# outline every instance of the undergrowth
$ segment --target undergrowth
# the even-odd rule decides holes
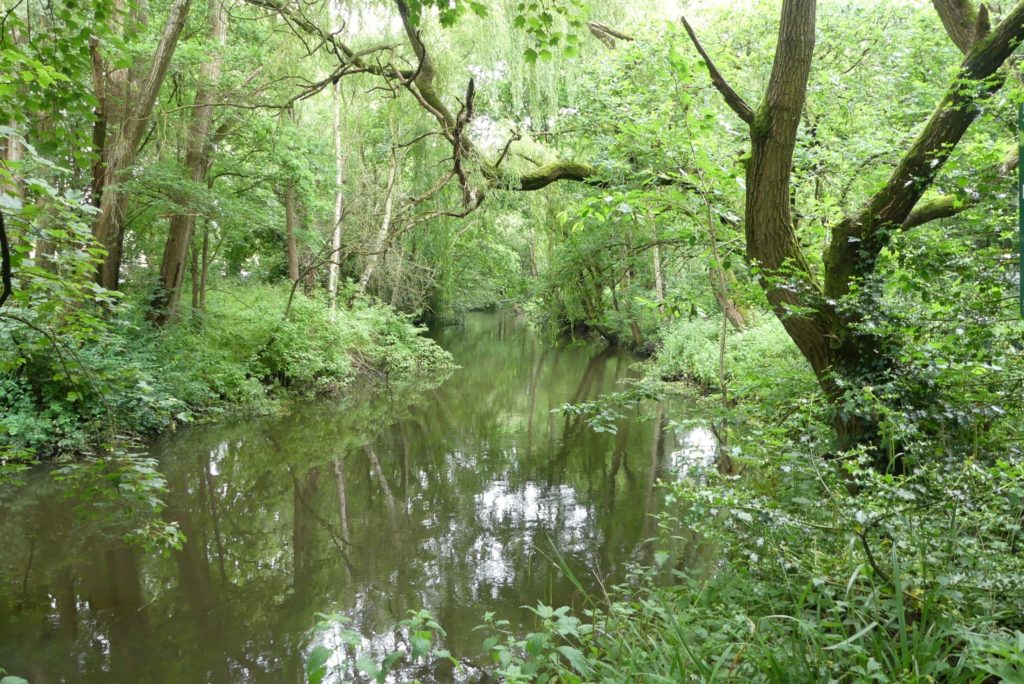
[[[10,467],[28,455],[53,456],[87,451],[118,436],[150,433],[232,411],[266,412],[275,409],[281,399],[342,391],[359,378],[401,376],[450,366],[450,357],[407,319],[387,306],[357,299],[351,307],[340,306],[332,315],[324,300],[297,296],[287,319],[282,316],[288,297],[287,287],[251,284],[227,284],[210,292],[206,311],[162,330],[145,322],[143,301],[125,301],[86,335],[33,346],[22,344],[33,331],[12,327],[0,329],[6,348],[33,349],[6,365],[0,376],[0,406],[6,416],[0,429],[0,466]]]

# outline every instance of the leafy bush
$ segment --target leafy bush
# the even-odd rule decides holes
[[[726,343],[726,375],[730,393],[737,398],[763,398],[767,395],[785,394],[791,397],[816,393],[816,384],[811,370],[777,319],[770,315],[761,315],[752,319],[749,326],[741,331],[729,330]],[[662,346],[651,365],[650,373],[667,380],[686,379],[712,389],[719,389],[719,353],[721,322],[718,318],[688,320],[678,319],[664,333]]]

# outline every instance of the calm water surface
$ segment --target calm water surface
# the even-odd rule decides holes
[[[673,431],[662,407],[643,405],[619,421],[617,434],[596,433],[580,420],[551,410],[614,390],[636,373],[632,359],[594,347],[543,345],[510,314],[471,314],[464,327],[445,329],[437,337],[462,367],[437,388],[389,390],[342,401],[305,403],[287,416],[242,419],[170,433],[152,446],[169,483],[167,518],[178,522],[188,539],[181,552],[150,553],[121,541],[121,523],[84,518],[61,484],[44,472],[33,473],[25,487],[0,489],[0,666],[37,684],[49,682],[301,682],[318,610],[346,614],[370,646],[387,647],[395,624],[412,608],[429,607],[448,632],[447,647],[459,657],[478,655],[482,636],[472,631],[487,610],[528,626],[524,604],[573,602],[573,588],[550,563],[552,544],[584,581],[614,573],[630,560],[643,558],[660,500],[655,483],[705,453],[710,445],[705,431]],[[419,676],[444,681],[452,675],[427,672]]]

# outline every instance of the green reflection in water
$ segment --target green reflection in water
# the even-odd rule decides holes
[[[396,388],[338,402],[305,402],[287,416],[237,420],[167,434],[152,447],[170,484],[166,517],[179,523],[188,540],[183,549],[167,556],[146,553],[120,542],[121,528],[101,520],[81,521],[59,484],[40,471],[23,488],[0,490],[0,665],[35,682],[301,682],[315,611],[338,611],[349,615],[370,644],[387,645],[393,625],[412,608],[431,608],[449,634],[447,646],[457,655],[478,655],[480,636],[471,632],[486,610],[529,624],[523,604],[573,602],[573,589],[548,561],[552,542],[580,577],[606,576],[645,552],[639,541],[655,532],[650,516],[660,503],[655,484],[684,454],[696,435],[673,435],[662,407],[642,406],[620,421],[617,434],[595,434],[581,419],[550,413],[563,403],[592,399],[636,374],[628,357],[590,347],[541,345],[514,316],[473,313],[462,328],[445,329],[437,336],[462,368],[434,388]]]

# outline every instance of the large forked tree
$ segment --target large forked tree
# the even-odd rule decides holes
[[[809,362],[825,393],[836,403],[843,395],[844,380],[865,384],[882,378],[893,366],[892,342],[862,330],[856,308],[841,303],[855,285],[873,274],[880,255],[894,236],[928,221],[955,213],[961,207],[945,198],[921,203],[923,195],[980,111],[980,103],[1002,86],[1007,72],[1001,68],[1024,37],[1024,2],[1019,3],[991,30],[986,8],[976,9],[966,0],[933,0],[945,27],[965,55],[957,74],[918,135],[884,184],[861,208],[834,226],[825,252],[823,277],[819,280],[812,273],[797,237],[791,210],[791,176],[793,156],[815,47],[816,0],[784,0],[773,66],[761,104],[749,106],[720,73],[685,19],[683,24],[706,65],[712,81],[730,108],[748,125],[751,148],[746,170],[745,229],[747,259],[759,268],[759,279],[768,299],[792,339]],[[879,425],[871,416],[846,414],[837,409],[834,425],[839,449],[877,442]]]

